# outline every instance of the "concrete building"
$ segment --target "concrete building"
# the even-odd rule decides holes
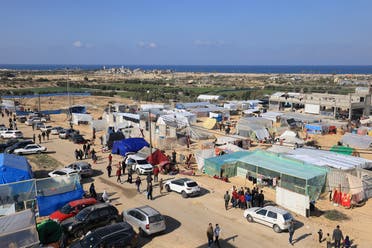
[[[371,92],[370,88],[358,87],[355,91],[355,93],[350,93],[347,95],[332,94],[324,93],[309,93],[311,94],[284,92],[277,92],[270,96],[269,101],[269,109],[276,111],[284,110],[285,108],[298,109],[304,109],[305,113],[324,115],[332,116],[336,118],[344,118],[353,120],[359,118],[362,116],[369,116],[371,109]]]

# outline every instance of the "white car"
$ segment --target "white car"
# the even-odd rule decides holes
[[[6,131],[0,134],[0,137],[4,139],[17,138],[23,138],[23,133],[19,130],[9,130],[7,131]]]
[[[153,166],[150,164],[149,164],[147,160],[137,155],[133,154],[134,155],[128,155],[126,162],[127,166],[131,166],[132,170],[136,172],[138,175],[143,174],[151,174],[153,171]]]
[[[168,192],[173,191],[180,193],[181,193],[182,197],[186,198],[190,196],[192,196],[199,195],[201,190],[197,183],[193,180],[188,178],[178,178],[180,179],[175,179],[167,181],[165,184],[165,188]]]
[[[51,131],[53,127],[49,125],[45,125],[44,123],[44,125],[40,127],[40,131],[44,132]]]
[[[69,176],[74,174],[78,174],[78,171],[74,170],[75,169],[65,168],[60,168],[62,169],[57,169],[49,173],[48,172],[48,176],[52,177],[65,176],[65,175]]]
[[[290,223],[293,219],[292,215],[287,211],[277,207],[271,206],[265,206],[267,207],[259,208],[261,207],[256,207],[250,208],[244,211],[244,216],[247,220],[249,222],[255,222],[263,224],[272,228],[275,232],[279,233],[284,230],[287,230],[290,224]]]
[[[34,124],[34,123],[43,121],[39,118],[37,116],[36,118],[34,117],[32,118],[30,118],[25,121],[25,124],[29,126],[35,125]]]
[[[37,144],[30,144],[28,145],[27,145],[23,148],[15,149],[13,153],[18,155],[27,154],[39,154],[46,151],[48,149],[45,147],[41,146]]]
[[[123,217],[123,221],[126,221],[134,227],[138,228],[140,235],[144,236],[143,234],[149,235],[161,232],[166,230],[166,226],[165,219],[158,211],[153,208],[149,206],[141,206],[143,207],[138,207],[130,209],[123,211],[122,215]]]
[[[58,127],[53,127],[51,130],[51,134],[53,135],[57,135],[61,132],[59,131],[65,130],[61,127],[57,126]]]

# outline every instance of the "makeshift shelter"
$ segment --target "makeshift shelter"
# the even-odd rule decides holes
[[[159,150],[157,150],[154,152],[145,159],[151,164],[154,165],[159,165],[161,166],[166,164],[170,162],[168,158],[164,153]]]
[[[33,247],[39,244],[38,233],[36,229],[35,216],[33,212],[29,209],[9,215],[1,217],[0,220],[0,247],[15,247]]]
[[[32,172],[31,167],[26,158],[24,157],[11,154],[7,154],[4,153],[0,154],[0,184],[4,184],[31,179],[33,176]]]
[[[216,95],[202,95],[204,94],[200,95],[197,98],[197,100],[202,101],[216,101],[225,99],[222,97],[224,96]]]
[[[203,123],[203,127],[210,130],[214,129],[216,125],[217,121],[217,120],[213,118],[209,118]]]
[[[365,149],[370,148],[371,144],[372,144],[372,137],[370,136],[365,135],[363,136],[355,134],[349,133],[345,133],[342,138],[341,141],[343,145],[349,146],[355,148]]]
[[[236,126],[237,134],[241,136],[256,138],[258,139],[256,140],[263,140],[266,138],[270,138],[270,135],[267,129],[268,128],[272,128],[272,121],[258,117],[245,117],[247,118],[242,118],[238,121]]]
[[[314,123],[312,124],[307,124],[305,125],[306,131],[309,134],[319,134],[328,133],[328,127],[324,125],[320,124],[316,124]]]
[[[92,123],[93,119],[93,117],[89,114],[73,113],[72,114],[72,123],[76,125],[85,124],[87,125]]]
[[[105,143],[110,150],[112,148],[115,141],[121,140],[125,139],[125,137],[123,133],[119,131],[120,132],[110,132],[105,136],[106,138],[104,141],[104,145]]]
[[[36,199],[38,204],[39,216],[46,216],[57,210],[67,203],[74,200],[81,199],[85,193],[81,184],[80,183],[80,175],[71,175],[69,176],[62,176],[42,179],[36,181],[37,195]]]
[[[260,116],[265,119],[270,120],[275,123],[276,122],[278,121],[283,114],[284,113],[269,111],[265,113],[260,114],[262,115]]]
[[[309,196],[311,200],[316,200],[319,196],[325,183],[327,169],[322,168],[301,162],[281,155],[259,150],[256,150],[252,152],[238,152],[205,160],[205,172],[212,176],[221,174],[231,176],[238,174],[238,170],[241,176],[248,176],[251,180],[256,180],[258,184],[273,183],[275,178],[280,180],[280,185],[281,187],[297,193]]]
[[[207,106],[210,105],[210,102],[191,102],[187,103],[177,103],[175,107],[178,109],[185,109],[196,108],[200,108],[200,107],[202,108]]]
[[[126,139],[118,140],[114,141],[112,151],[113,154],[119,154],[123,156],[124,156],[129,152],[136,152],[140,150],[144,147],[146,146],[148,147],[149,145],[147,141],[145,139],[141,138],[130,138]]]
[[[354,149],[350,147],[345,146],[341,146],[333,145],[335,146],[331,147],[330,151],[341,154],[346,155],[352,155],[354,151]]]

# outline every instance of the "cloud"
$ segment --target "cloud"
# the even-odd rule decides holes
[[[196,46],[207,47],[219,47],[225,45],[225,42],[223,41],[218,41],[202,40],[194,40],[193,44]]]
[[[72,43],[73,47],[78,48],[93,48],[94,46],[93,44],[89,43],[83,43],[82,41],[78,40],[77,40]]]
[[[142,41],[138,42],[137,46],[141,48],[144,48],[153,49],[157,48],[157,44],[154,42],[149,42]]]

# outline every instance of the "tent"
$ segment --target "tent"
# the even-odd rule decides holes
[[[72,113],[72,123],[76,125],[83,124],[91,124],[93,120],[93,117],[89,114],[76,113]]]
[[[343,145],[347,145],[351,147],[356,148],[366,149],[370,148],[370,147],[372,143],[372,137],[370,136],[364,135],[364,136],[356,134],[349,133],[345,133],[342,138],[341,141]]]
[[[32,245],[38,245],[39,241],[38,234],[36,229],[35,216],[31,209],[26,210],[9,215],[1,217],[0,220],[0,247],[35,247]]]
[[[335,145],[329,150],[336,153],[339,153],[345,155],[352,155],[352,154],[354,150],[353,148],[345,146],[339,146]]]
[[[166,164],[170,162],[168,158],[164,153],[159,150],[157,150],[154,152],[149,156],[148,156],[146,160],[151,164],[154,165],[158,165],[158,164],[162,165]]]
[[[110,132],[104,137],[106,137],[106,141],[103,143],[106,143],[107,147],[110,149],[112,148],[115,141],[117,141],[125,139],[125,137],[123,133],[119,131],[120,132]]]
[[[4,154],[0,154],[0,184],[4,184],[31,179],[33,177],[31,167],[26,158],[24,157],[11,154],[6,154],[2,153]]]
[[[136,152],[140,150],[145,146],[149,146],[148,142],[145,139],[141,138],[129,138],[127,139],[117,140],[113,142],[112,153],[115,154],[119,154],[123,156],[124,156],[129,152]]]
[[[312,134],[322,134],[322,133],[324,129],[324,127],[322,125],[318,124],[307,124],[305,125],[306,131],[307,133]]]

